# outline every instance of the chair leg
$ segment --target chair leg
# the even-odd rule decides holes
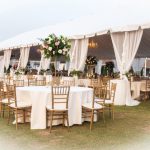
[[[103,121],[105,125],[105,108],[102,109]]]
[[[17,108],[15,112],[16,114],[16,131],[18,128],[18,112]]]
[[[2,112],[2,103],[0,101],[0,116]]]
[[[10,122],[10,107],[8,107],[8,126]]]
[[[4,115],[5,111],[4,113],[5,109],[5,104],[3,104],[3,108],[2,115],[3,119],[4,117],[5,113]]]
[[[112,118],[114,121],[114,106],[112,104],[111,108],[112,114]]]
[[[25,108],[23,111],[23,120],[24,124],[26,120],[25,112],[26,114]]]
[[[67,126],[69,132],[70,130],[69,125],[69,121],[68,112],[68,110],[66,116],[67,122]]]
[[[112,117],[111,108],[110,104],[108,107],[109,107],[109,113],[110,119]]]
[[[51,113],[50,122],[50,134],[52,129],[53,116],[53,111],[49,112]]]
[[[90,126],[90,130],[92,130],[93,123],[94,115],[94,110],[92,108],[91,115],[91,119]]]
[[[65,126],[65,113],[63,111],[63,126]]]

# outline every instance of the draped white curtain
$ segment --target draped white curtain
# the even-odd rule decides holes
[[[46,70],[49,68],[51,60],[51,58],[45,58],[43,54],[41,52],[41,58],[40,65],[38,69],[38,75],[41,69]]]
[[[20,48],[20,56],[18,65],[18,69],[21,68],[26,68],[28,61],[30,49],[30,47],[22,47],[24,48]]]
[[[0,56],[0,77],[3,77],[4,73],[4,56]]]
[[[125,32],[117,33],[111,33],[111,37],[114,49],[116,59],[118,68],[121,76],[128,72],[131,66],[137,51],[142,37],[143,31],[144,30],[138,30],[136,31]]]
[[[6,71],[9,67],[11,55],[12,50],[5,50],[4,53],[4,66],[6,69]]]
[[[80,39],[72,41],[72,44],[70,54],[70,61],[69,72],[73,70],[83,71],[85,66],[85,62],[87,57],[88,47],[88,41],[90,40],[86,39]]]
[[[131,98],[130,86],[129,82],[124,74],[129,71],[129,70],[131,66],[137,51],[142,37],[143,31],[144,30],[140,30],[136,31],[127,32],[115,33],[111,33],[111,37],[115,53],[117,65],[120,72],[120,77],[125,80],[119,80],[117,84],[122,83],[123,83],[122,86],[123,91],[122,92],[125,96],[125,104],[129,106],[134,106],[139,104],[139,102]]]

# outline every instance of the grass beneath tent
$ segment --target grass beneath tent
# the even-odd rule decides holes
[[[104,125],[102,119],[96,123],[94,123],[94,127],[91,133],[89,129],[89,124],[88,122],[81,125],[77,125],[70,128],[71,132],[67,132],[67,128],[60,126],[54,127],[52,133],[50,134],[48,129],[44,130],[30,130],[30,124],[20,124],[17,132],[15,129],[15,125],[7,125],[7,119],[0,118],[0,149],[3,150],[54,150],[75,150],[79,149],[90,150],[135,150],[133,149],[140,150],[149,150],[150,148],[150,101],[142,102],[139,106],[131,107],[127,107],[123,106],[115,108],[115,120],[113,121],[110,119],[108,114],[106,112],[106,125]]]

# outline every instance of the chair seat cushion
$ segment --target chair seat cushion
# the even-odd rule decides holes
[[[46,106],[47,110],[51,110],[60,111],[64,111],[68,110],[66,107],[66,103],[57,103],[54,105],[54,109],[52,109],[52,104],[49,104]]]
[[[8,98],[4,98],[6,99],[2,99],[2,103],[4,104],[8,104],[9,102],[8,103]],[[10,103],[13,103],[14,101],[14,99],[10,99]]]
[[[104,103],[104,101],[106,100],[102,99],[95,97],[95,102],[100,103]]]
[[[13,108],[20,108],[24,108],[31,107],[31,104],[19,101],[17,101],[17,107],[15,105],[15,103],[10,104],[9,106]]]
[[[139,91],[144,92],[150,92],[150,89],[142,89]]]
[[[94,108],[92,106],[92,102],[88,102],[90,103],[86,103],[82,104],[82,108],[83,107],[90,109],[102,109],[103,107],[103,106],[95,102],[94,104]]]
[[[105,100],[105,104],[113,104],[113,101],[111,100]]]

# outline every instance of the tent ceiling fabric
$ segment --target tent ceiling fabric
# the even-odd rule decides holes
[[[93,41],[98,43],[98,47],[96,48],[89,48],[88,55],[96,56],[99,59],[115,59],[115,56],[112,43],[111,38],[109,34],[105,35],[103,35],[90,38],[92,41],[93,39]],[[150,29],[145,29],[143,33],[143,34],[140,45],[138,49],[137,53],[135,57],[138,58],[150,57]]]
[[[150,28],[150,16],[148,12],[147,13],[140,11],[136,11],[136,13],[132,12],[122,11],[124,12],[117,12],[117,10],[115,10],[111,12],[102,12],[96,15],[94,15],[83,17],[77,19],[62,23],[41,28],[27,32],[18,35],[10,39],[4,41],[0,43],[0,49],[15,48],[13,47],[19,46],[17,47],[26,46],[32,44],[36,45],[40,42],[39,38],[43,38],[47,37],[49,33],[54,33],[57,35],[61,35],[59,34],[66,36],[71,39],[81,39],[85,37],[91,37],[96,35],[94,34],[101,35],[106,34],[109,32],[119,32],[137,30],[140,28],[144,29],[146,28]]]

